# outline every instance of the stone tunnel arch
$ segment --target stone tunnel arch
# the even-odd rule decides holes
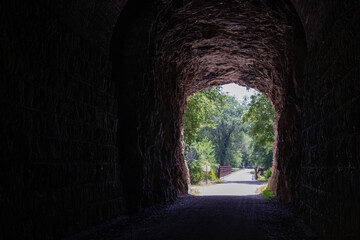
[[[299,163],[300,101],[299,91],[302,83],[302,65],[305,58],[306,48],[305,36],[302,25],[290,1],[279,1],[275,4],[268,1],[212,1],[164,1],[155,5],[148,3],[140,8],[137,1],[130,1],[121,14],[114,31],[110,53],[113,61],[112,77],[117,86],[119,121],[118,137],[119,159],[123,174],[124,194],[129,210],[135,210],[140,206],[148,206],[173,200],[178,194],[187,192],[188,176],[187,168],[182,155],[182,136],[183,116],[186,106],[186,99],[194,93],[210,87],[229,83],[233,83],[256,89],[271,100],[275,109],[274,130],[275,134],[273,175],[270,181],[272,190],[276,192],[280,199],[287,202],[295,199],[295,187],[297,175],[296,167]]]
[[[0,197],[0,211],[6,224],[0,235],[21,239],[56,239],[65,237],[124,214],[126,209],[135,210],[139,207],[170,201],[187,189],[185,164],[181,159],[181,129],[186,97],[199,90],[227,82],[234,82],[255,88],[266,94],[280,110],[277,120],[277,163],[272,186],[283,201],[294,201],[306,221],[327,239],[358,238],[360,221],[359,182],[360,147],[359,28],[360,14],[359,1],[261,0],[157,0],[75,1],[25,1],[15,0],[2,3],[0,51],[4,59],[2,66],[3,79],[1,87],[2,121],[1,129],[3,137]],[[299,15],[306,34],[306,45],[303,30],[291,2]],[[305,52],[307,53],[304,69],[300,72]],[[118,87],[114,96],[114,82]],[[112,45],[109,51],[112,33]]]

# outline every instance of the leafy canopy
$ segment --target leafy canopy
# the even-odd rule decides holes
[[[230,165],[234,167],[245,166],[262,166],[267,169],[271,167],[273,155],[272,144],[274,139],[273,126],[274,110],[269,100],[260,93],[251,96],[249,103],[245,98],[241,104],[236,99],[221,92],[221,87],[216,87],[194,94],[187,102],[187,107],[185,115],[184,135],[185,147],[184,155],[190,170],[191,182],[193,183],[204,179],[205,176],[201,168],[205,163],[210,163],[211,167],[211,179],[215,179],[215,170],[218,165]]]
[[[273,143],[274,139],[273,126],[273,120],[275,113],[270,101],[262,94],[259,93],[251,96],[251,101],[249,104],[249,109],[245,113],[242,118],[244,122],[250,123],[250,127],[249,132],[256,142],[260,147],[264,147],[268,145]]]
[[[201,127],[208,127],[213,128],[216,126],[213,120],[212,116],[220,111],[221,106],[223,105],[225,101],[226,95],[221,92],[221,87],[214,87],[194,94],[187,102],[187,107],[184,116],[185,123],[184,128],[184,141],[187,146],[191,146],[194,140],[198,139],[198,133]]]

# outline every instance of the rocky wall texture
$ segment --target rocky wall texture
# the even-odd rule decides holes
[[[359,4],[355,1],[306,1],[290,0],[267,1],[257,0],[169,0],[147,1],[136,0],[88,1],[50,1],[42,0],[32,3],[15,0],[1,3],[0,26],[2,37],[0,43],[2,79],[0,93],[2,110],[0,131],[4,143],[0,151],[3,162],[0,172],[0,204],[1,220],[6,228],[0,234],[3,239],[54,239],[65,237],[115,217],[158,204],[168,203],[187,191],[188,173],[182,155],[182,130],[186,99],[196,92],[210,87],[232,82],[257,89],[271,100],[276,110],[273,175],[269,182],[279,199],[286,202],[296,202],[309,223],[325,235],[335,238],[359,235],[359,106],[359,24]],[[307,53],[305,71],[302,66]]]
[[[116,85],[119,108],[119,127],[118,131],[120,162],[123,169],[124,183],[124,191],[127,209],[131,212],[137,211],[143,207],[148,207],[158,204],[165,204],[176,199],[180,194],[187,193],[187,169],[179,145],[181,137],[181,131],[179,122],[183,122],[178,100],[182,99],[181,104],[185,101],[183,96],[176,96],[174,89],[175,78],[167,79],[155,74],[155,56],[157,51],[154,41],[156,30],[155,19],[157,15],[154,5],[150,2],[144,3],[139,6],[139,1],[133,1],[127,5],[119,19],[114,32],[111,50],[113,65],[113,73],[112,78]]]
[[[126,7],[115,28],[111,50],[113,65],[113,80],[117,84],[119,108],[119,141],[120,161],[123,170],[125,195],[128,208],[135,212],[142,206],[150,206],[156,203],[162,203],[175,199],[178,194],[186,192],[188,180],[187,169],[182,156],[182,138],[183,116],[186,106],[186,99],[196,92],[210,87],[232,82],[257,89],[271,99],[276,110],[275,127],[276,134],[274,172],[271,184],[272,188],[283,201],[291,201],[294,196],[295,181],[297,172],[292,170],[299,160],[299,119],[298,88],[301,84],[300,72],[306,46],[302,27],[294,9],[288,1],[279,1],[275,3],[256,1],[160,1],[143,3],[139,9],[139,1],[131,1]]]
[[[178,97],[178,104],[184,110],[185,106],[182,94],[187,98],[196,92],[210,87],[233,82],[243,86],[251,87],[261,92],[271,100],[277,113],[274,122],[274,128],[276,139],[274,146],[274,157],[273,176],[270,182],[272,190],[276,192],[281,200],[289,202],[294,196],[295,182],[297,171],[292,170],[299,162],[299,151],[300,113],[298,88],[301,84],[302,63],[306,54],[305,36],[299,19],[290,2],[286,1],[225,1],[163,1],[157,5],[158,9],[156,45],[157,46],[156,65],[161,78],[166,78],[175,84],[173,97]]]
[[[58,239],[75,233],[106,220],[124,214],[122,187],[116,142],[117,122],[117,101],[114,97],[114,90],[111,78],[111,65],[109,57],[110,40],[117,17],[126,1],[111,1],[106,3],[97,1],[47,1],[28,2],[20,1],[6,1],[1,3],[0,12],[1,46],[1,73],[2,77],[0,89],[1,109],[1,125],[0,129],[2,140],[1,152],[0,185],[1,239]]]
[[[306,220],[322,235],[329,239],[357,239],[360,235],[360,197],[359,193],[360,159],[359,151],[360,147],[360,86],[359,82],[360,60],[360,30],[359,26],[360,16],[360,10],[358,1],[300,1],[293,0],[294,4],[301,17],[306,33],[309,52],[304,71],[304,84],[302,92],[302,111],[301,140],[302,150],[301,165],[297,168],[300,172],[299,183],[297,194],[298,204]]]
[[[292,199],[293,176],[286,171],[289,153],[277,151],[284,142],[293,147],[290,152],[297,156],[295,137],[287,137],[286,129],[296,129],[297,115],[287,118],[288,109],[297,109],[296,86],[300,84],[296,76],[296,38],[299,28],[296,14],[287,1],[273,3],[257,1],[166,1],[146,2],[134,0],[125,5],[125,1],[111,1],[107,3],[71,1],[61,3],[42,1],[32,4],[25,4],[15,1],[5,3],[1,17],[4,36],[1,48],[7,61],[3,65],[4,81],[2,89],[3,119],[2,131],[6,144],[2,150],[4,158],[9,159],[1,170],[2,183],[1,202],[4,216],[13,216],[3,220],[10,226],[4,234],[17,232],[17,238],[38,239],[61,238],[117,216],[157,204],[163,204],[173,200],[180,194],[187,192],[188,172],[182,154],[182,130],[186,99],[195,92],[213,86],[233,82],[259,90],[272,100],[277,113],[275,130],[278,141],[275,145],[275,157],[273,187],[284,202]]]

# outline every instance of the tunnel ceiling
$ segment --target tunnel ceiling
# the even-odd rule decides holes
[[[297,37],[302,28],[298,17],[290,2],[285,0],[271,1],[234,0],[204,1],[159,0],[152,4],[148,4],[149,11],[144,8],[140,11],[137,1],[126,7],[114,32],[112,53],[113,59],[113,79],[121,84],[122,91],[127,93],[119,95],[119,111],[134,114],[128,121],[121,117],[119,126],[124,126],[123,132],[134,129],[130,135],[135,136],[132,145],[127,141],[120,145],[121,159],[125,159],[122,164],[124,169],[138,169],[138,174],[130,173],[137,179],[147,177],[148,181],[139,182],[136,188],[129,184],[124,184],[128,202],[137,207],[134,200],[144,196],[142,202],[147,203],[156,202],[160,199],[174,199],[178,192],[186,193],[189,176],[182,152],[183,147],[182,132],[184,121],[183,117],[186,107],[186,99],[194,93],[210,87],[233,82],[238,84],[256,89],[272,100],[276,115],[274,122],[275,141],[273,150],[274,154],[273,177],[270,185],[280,199],[286,201],[291,201],[296,175],[294,168],[287,165],[297,165],[299,153],[298,139],[299,133],[299,103],[296,91],[299,87],[296,69],[299,49],[298,40],[305,42],[305,38]],[[155,171],[156,178],[149,173]],[[141,162],[146,163],[146,167],[142,167]]]
[[[146,214],[152,212],[157,204],[164,206],[188,190],[188,173],[182,152],[182,126],[187,97],[199,90],[224,83],[233,82],[258,89],[272,99],[277,113],[275,120],[274,162],[270,186],[279,200],[295,203],[305,220],[318,230],[320,239],[360,239],[359,165],[360,161],[360,115],[359,60],[360,16],[359,1],[263,0],[191,0],[25,1],[5,1],[0,8],[2,38],[0,42],[0,51],[5,60],[2,65],[1,98],[3,109],[1,130],[3,137],[0,200],[0,210],[4,226],[0,236],[10,236],[14,239],[48,239],[81,238],[86,231],[96,237],[95,230],[108,225],[122,220],[124,215],[140,210]],[[298,16],[290,2],[294,3]]]
[[[161,70],[170,69],[168,65],[176,65],[179,81],[188,96],[200,90],[214,86],[232,82],[253,88],[263,93],[273,101],[281,99],[285,85],[284,79],[289,70],[289,51],[291,47],[294,14],[292,9],[285,2],[277,1],[276,5],[270,1],[227,0],[217,1],[211,0],[209,1],[183,1],[180,7],[172,2],[163,1],[162,8],[159,12],[157,42],[159,66]]]
[[[233,82],[243,86],[254,88],[270,99],[275,109],[276,115],[274,121],[274,152],[273,175],[269,183],[272,190],[276,192],[280,199],[290,202],[293,195],[296,173],[290,165],[296,165],[299,160],[298,153],[299,120],[300,112],[298,91],[302,84],[300,74],[306,51],[306,40],[300,20],[290,0],[269,1],[265,0],[212,0],[202,1],[198,0],[170,1],[162,0],[155,5],[156,19],[153,25],[153,35],[150,36],[155,44],[155,78],[163,92],[167,94],[173,105],[178,105],[180,110],[174,118],[180,122],[175,124],[181,129],[183,125],[182,117],[186,104],[186,99],[196,92],[212,87]]]

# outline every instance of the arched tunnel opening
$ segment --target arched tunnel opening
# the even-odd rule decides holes
[[[118,84],[119,124],[119,139],[120,161],[123,165],[124,188],[128,202],[137,206],[141,205],[137,201],[145,203],[173,200],[179,193],[187,192],[189,177],[182,153],[182,138],[183,116],[186,106],[186,99],[194,93],[207,88],[233,82],[259,91],[272,101],[276,114],[274,121],[275,134],[273,176],[270,181],[270,187],[282,201],[289,202],[295,199],[294,191],[297,177],[296,167],[299,163],[300,106],[299,93],[302,83],[301,73],[306,51],[306,42],[301,23],[291,3],[281,2],[274,4],[267,4],[255,1],[241,3],[230,1],[225,3],[203,2],[191,2],[181,3],[174,2],[156,5],[150,4],[140,12],[135,2],[126,7],[119,19],[113,36],[111,52],[113,61],[113,80]],[[156,172],[157,178],[149,178],[150,172]]]
[[[216,86],[232,83],[255,89],[270,99],[275,109],[274,130],[274,161],[269,186],[280,202],[290,204],[318,236],[329,239],[358,238],[360,219],[359,190],[360,142],[359,35],[359,5],[357,1],[236,0],[165,0],[143,1],[138,0],[25,2],[14,0],[3,3],[0,9],[1,31],[0,50],[3,60],[0,67],[3,77],[0,89],[2,146],[0,152],[3,162],[0,172],[0,207],[2,227],[0,239],[61,239],[77,235],[83,231],[91,231],[112,222],[121,221],[129,215],[172,203],[189,191],[189,176],[182,152],[184,117],[187,98],[197,92]],[[218,213],[219,217],[234,219],[235,224],[244,220],[239,216],[233,216],[230,204],[226,214]],[[225,198],[225,202],[235,202],[240,208],[243,198]],[[209,200],[217,205],[218,198],[201,198],[199,204]],[[189,212],[181,208],[184,220]],[[263,221],[271,220],[261,215]]]
[[[271,175],[271,168],[273,164],[273,152],[274,132],[273,128],[274,110],[271,101],[257,91],[234,84],[227,84],[219,87],[213,87],[195,94],[187,100],[183,131],[184,139],[184,157],[189,170],[191,186],[189,192],[195,196],[242,196],[260,194],[265,197],[275,197],[267,187],[267,181]]]

